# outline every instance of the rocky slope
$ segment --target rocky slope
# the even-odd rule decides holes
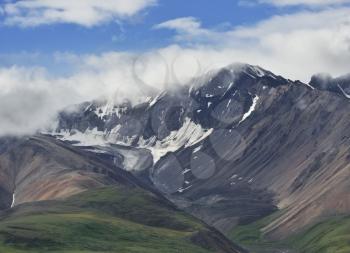
[[[72,147],[53,138],[44,136],[34,136],[34,137],[15,139],[9,139],[3,140],[1,144],[0,161],[0,168],[1,178],[0,184],[2,188],[2,207],[8,207],[27,202],[61,198],[67,197],[85,190],[113,184],[120,183],[127,185],[134,185],[132,177],[123,170],[100,160],[92,153],[86,152]]]

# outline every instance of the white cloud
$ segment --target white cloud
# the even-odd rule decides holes
[[[186,33],[190,31],[197,32],[201,27],[201,22],[195,18],[193,17],[182,17],[184,18],[179,18],[167,21],[160,24],[154,26],[155,29],[161,29],[165,28],[169,29],[173,29],[179,32],[186,32]]]
[[[2,10],[2,14],[5,15],[5,24],[10,25],[14,25],[24,27],[30,27],[49,24],[62,23],[70,23],[88,27],[99,25],[116,20],[121,20],[132,17],[148,7],[156,4],[157,0],[78,0],[20,0],[15,2],[9,2],[4,4]]]
[[[46,126],[52,122],[54,116],[51,112],[55,112],[59,109],[60,99],[65,99],[64,95],[65,91],[64,87],[52,87],[46,76],[45,71],[39,68],[25,69],[23,68],[13,67],[8,69],[0,69],[0,84],[1,88],[0,95],[0,135],[9,135],[29,134],[34,132],[40,128]]]
[[[339,75],[350,71],[350,16],[349,18],[350,8],[344,7],[315,11],[305,11],[287,15],[275,16],[251,26],[241,26],[222,32],[206,29],[200,26],[190,26],[168,25],[175,23],[169,20],[160,26],[169,29],[175,29],[179,33],[175,37],[175,41],[182,40],[186,43],[189,37],[192,43],[191,51],[207,53],[207,58],[203,57],[199,62],[214,62],[218,59],[226,58],[226,62],[245,62],[262,66],[292,79],[300,79],[307,82],[313,73],[328,72],[334,75]],[[199,33],[198,40],[196,44],[196,38]]]
[[[153,29],[167,29],[175,31],[178,34],[174,37],[178,41],[185,41],[189,43],[191,42],[202,43],[215,43],[215,41],[220,35],[220,33],[214,29],[206,29],[202,28],[202,24],[201,21],[193,17],[183,17],[178,19],[169,20],[154,26]]]

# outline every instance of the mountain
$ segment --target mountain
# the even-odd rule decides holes
[[[321,90],[325,90],[337,93],[346,97],[346,98],[350,98],[350,73],[349,75],[345,75],[337,78],[333,78],[333,77],[327,74],[316,74],[318,75],[314,75],[311,79],[310,84],[311,85],[316,88]]]
[[[99,157],[95,153],[78,148],[45,135],[38,135],[30,137],[2,139],[0,146],[0,198],[1,202],[0,217],[0,252],[119,252],[198,252],[242,253],[246,251],[232,243],[216,230],[178,209],[157,191],[143,183],[128,172]]]
[[[210,224],[229,236],[263,220],[268,219],[258,230],[268,241],[283,241],[306,232],[311,227],[334,218],[348,215],[350,211],[349,152],[349,122],[348,112],[350,108],[347,92],[347,78],[328,79],[313,77],[310,84],[289,80],[256,66],[241,64],[234,64],[192,81],[189,85],[172,91],[167,91],[141,104],[133,105],[128,102],[116,105],[111,101],[96,101],[77,106],[74,112],[62,112],[59,117],[58,127],[51,135],[72,145],[95,152],[97,156],[132,173],[145,184],[158,190],[179,207]]]

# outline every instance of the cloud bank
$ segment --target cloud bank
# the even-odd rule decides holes
[[[123,20],[131,17],[148,7],[156,4],[156,0],[82,0],[20,0],[18,1],[5,3],[2,8],[0,6],[0,14],[2,13],[5,17],[5,24],[10,25],[24,27],[32,27],[42,25],[61,23],[66,23],[75,24],[87,27],[91,27],[117,20]]]

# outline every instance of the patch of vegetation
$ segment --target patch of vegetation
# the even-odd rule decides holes
[[[230,234],[230,239],[236,243],[248,249],[253,253],[272,253],[281,249],[288,248],[283,242],[272,242],[265,238],[261,230],[263,228],[267,225],[273,220],[281,214],[281,210],[273,214],[262,219],[256,222],[246,225],[238,226],[233,229]]]
[[[214,252],[210,248],[206,249],[194,243],[192,238],[199,233],[208,233],[207,228],[202,223],[180,211],[164,201],[147,192],[133,188],[119,187],[114,187],[85,192],[64,201],[53,201],[28,204],[19,206],[0,215],[0,252],[13,253],[32,253],[57,252],[74,253],[103,252],[132,253],[177,253],[181,252],[196,253],[203,253]]]
[[[288,252],[309,253],[350,253],[350,217],[336,217],[315,225],[296,235],[291,237],[286,240],[278,242],[268,240],[260,230],[280,214],[278,213],[273,214],[273,215],[251,224],[237,227],[230,233],[230,238],[235,242],[249,249],[253,253],[265,253],[280,252],[289,248]]]

